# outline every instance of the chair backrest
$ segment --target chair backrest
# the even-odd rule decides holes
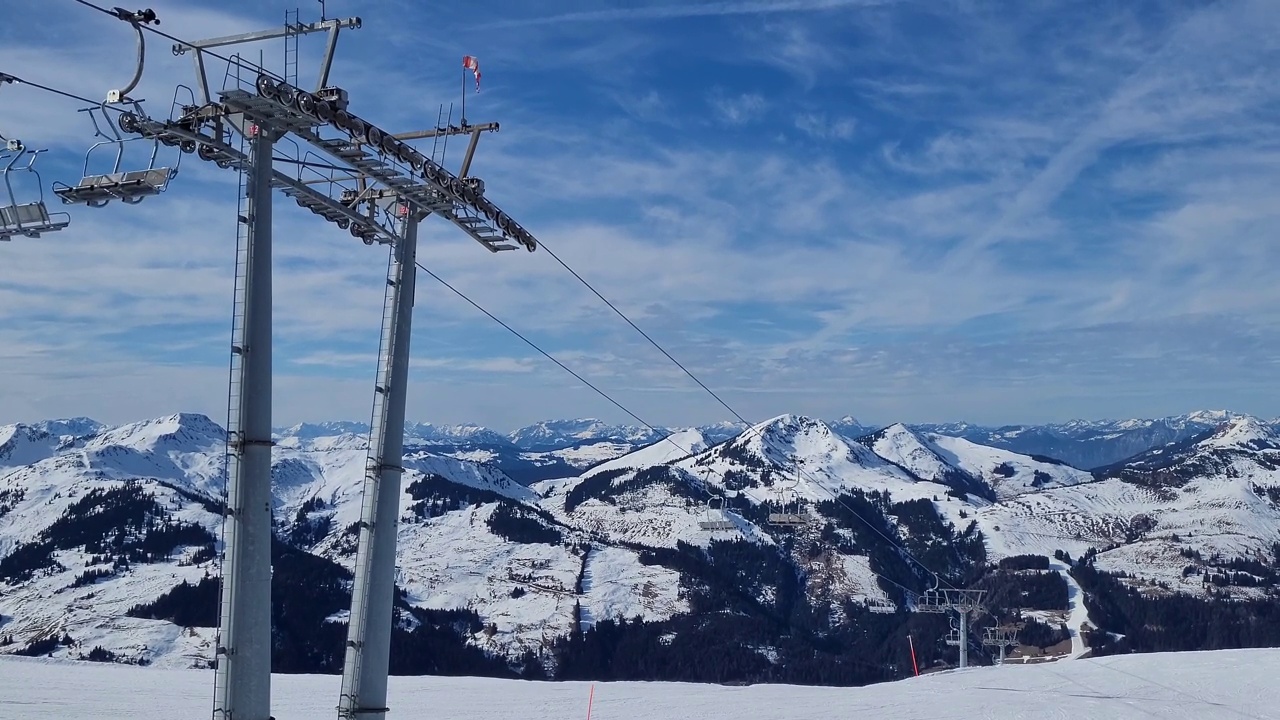
[[[47,210],[45,206],[42,202],[35,202],[16,206],[12,209],[15,211],[18,222],[25,225],[43,225],[48,223],[50,218]]]
[[[47,209],[42,202],[36,202],[0,208],[0,226],[11,228],[16,228],[24,226],[38,226],[47,225],[50,219]]]

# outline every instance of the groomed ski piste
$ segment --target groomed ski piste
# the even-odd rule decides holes
[[[1280,712],[1280,648],[1113,656],[1025,666],[1010,665],[939,672],[901,681],[854,688],[771,685],[733,687],[705,684],[624,682],[531,682],[462,677],[390,677],[389,719],[413,718],[557,720],[586,717],[589,697],[593,698],[591,717],[601,720],[727,720],[891,718],[895,720],[1083,720],[1276,718]],[[92,717],[96,720],[159,720],[207,716],[212,679],[211,671],[172,670],[44,659],[0,657],[0,720],[45,720]],[[306,720],[333,716],[340,680],[339,676],[275,675],[272,679],[272,713],[276,720]]]

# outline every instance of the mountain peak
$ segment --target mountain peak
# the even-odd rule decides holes
[[[225,442],[226,432],[221,426],[205,415],[197,413],[177,413],[173,415],[118,426],[94,436],[88,441],[87,446],[99,448],[117,445],[143,449],[155,448],[160,443],[172,442],[193,447],[204,447],[212,443]]]
[[[1262,421],[1251,416],[1241,415],[1221,425],[1214,434],[1200,443],[1202,446],[1220,448],[1239,448],[1258,449],[1262,447],[1275,446],[1280,438],[1273,429]]]
[[[664,435],[661,429],[623,425],[609,425],[596,417],[564,420],[546,420],[519,429],[507,436],[511,443],[525,450],[556,450],[591,443],[610,441],[638,444],[649,444]]]

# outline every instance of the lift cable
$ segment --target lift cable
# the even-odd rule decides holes
[[[696,453],[682,447],[672,439],[670,433],[663,434],[663,431],[646,421],[610,395],[586,379],[524,335],[502,320],[464,293],[426,267],[420,262],[416,262],[417,267],[446,288],[478,310],[529,346],[588,387],[599,395],[653,432],[663,435],[663,439],[690,456]],[[909,593],[915,593],[916,591],[888,577],[872,572],[872,574],[896,586]],[[908,555],[907,551],[887,537],[889,542]],[[857,516],[857,513],[847,506],[844,506]],[[930,568],[925,569],[936,576]]]
[[[286,78],[270,70],[251,63],[247,63],[241,59],[225,56],[205,48],[195,48],[198,52],[224,61],[230,64],[270,75],[277,80],[284,82]],[[193,47],[189,42],[144,23],[130,23],[144,30],[149,31],[174,43],[187,47]],[[128,19],[121,16],[116,11],[107,9],[86,0],[72,0],[75,2],[114,18],[128,21]]]
[[[705,383],[679,360],[669,352],[648,333],[644,332],[636,323],[599,291],[578,272],[551,249],[547,246],[547,242],[539,240],[539,246],[558,263],[597,297],[625,322],[629,325],[647,341],[661,352],[696,383],[718,402],[746,427],[745,432],[753,433],[759,436],[759,430],[745,418],[717,393]],[[912,561],[930,574],[941,583],[947,585],[948,589],[953,586],[947,580],[923,562],[913,555],[907,550],[868,520],[864,518],[839,496],[821,483],[797,463],[796,471],[821,491],[843,506],[875,533],[896,548]]]

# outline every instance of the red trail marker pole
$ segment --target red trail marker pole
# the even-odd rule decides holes
[[[592,711],[594,692],[594,684],[591,685],[589,696],[589,700],[587,716],[587,720],[590,720]]]
[[[912,660],[913,664],[913,668],[915,676],[919,677],[919,672],[915,650],[912,636],[909,633],[908,637]]]

